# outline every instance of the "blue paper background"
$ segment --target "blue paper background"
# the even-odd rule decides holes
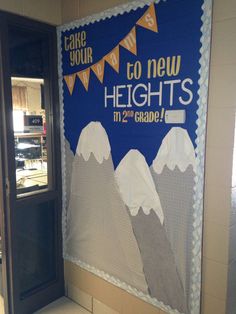
[[[150,166],[156,155],[164,137],[173,126],[180,126],[187,130],[195,147],[197,111],[199,69],[201,26],[202,5],[203,1],[189,0],[172,0],[155,4],[159,31],[156,33],[141,27],[137,26],[136,30],[137,36],[137,57],[120,47],[120,70],[118,75],[108,64],[105,65],[104,84],[100,83],[95,74],[91,71],[88,93],[77,77],[72,96],[70,94],[64,82],[64,114],[65,136],[69,142],[74,153],[76,149],[81,130],[91,121],[100,121],[108,134],[112,151],[112,156],[115,167],[130,149],[138,149],[145,157]],[[120,111],[111,107],[104,108],[104,86],[107,86],[110,92],[115,85],[137,84],[151,82],[153,90],[158,90],[158,82],[173,79],[184,79],[189,76],[195,84],[191,87],[194,96],[191,104],[184,106],[179,103],[178,98],[181,94],[176,90],[173,107],[169,107],[169,92],[165,92],[163,96],[163,109],[185,109],[187,116],[186,123],[181,125],[160,123],[136,123],[130,119],[128,123],[113,123],[113,110]],[[114,48],[125,37],[148,8],[146,7],[108,19],[68,31],[62,32],[62,43],[64,43],[63,36],[85,30],[87,34],[87,46],[93,47],[93,65],[97,62]],[[164,77],[147,80],[146,75],[147,59],[181,55],[181,70],[177,77]],[[128,61],[132,63],[138,60],[142,61],[143,71],[143,77],[139,80],[128,81],[126,75],[126,65]],[[88,67],[84,66],[71,67],[69,63],[69,57],[62,44],[62,53],[63,75],[74,73]],[[157,104],[150,107],[131,108],[138,111],[155,111],[161,108]]]

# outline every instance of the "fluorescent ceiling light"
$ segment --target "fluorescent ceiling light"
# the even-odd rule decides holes
[[[11,77],[12,81],[25,82],[31,82],[43,84],[44,83],[44,79],[34,78],[18,77]]]

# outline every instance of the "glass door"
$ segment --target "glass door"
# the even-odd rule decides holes
[[[57,90],[56,34],[56,28],[7,14],[3,14],[5,21],[5,39],[3,53],[5,59],[4,79],[3,83],[4,96],[3,113],[5,117],[5,142],[4,146],[6,179],[6,207],[9,237],[8,252],[8,277],[10,285],[9,304],[10,313],[18,314],[32,313],[62,295],[64,291],[61,230],[61,186],[59,124],[59,109],[57,95]]]

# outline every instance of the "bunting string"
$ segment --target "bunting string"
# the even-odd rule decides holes
[[[76,78],[77,76],[83,85],[87,92],[89,88],[89,84],[91,69],[101,83],[103,83],[104,79],[105,62],[110,66],[119,74],[120,62],[120,47],[124,48],[134,55],[137,55],[137,46],[136,25],[142,27],[154,32],[158,33],[158,26],[155,8],[155,6],[153,2],[140,19],[136,23],[136,24],[131,30],[118,45],[114,48],[99,61],[95,64],[90,66],[84,70],[64,76],[64,80],[71,96],[73,94]]]

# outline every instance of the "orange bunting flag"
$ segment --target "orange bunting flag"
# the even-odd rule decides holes
[[[120,45],[128,50],[132,53],[136,55],[137,55],[137,49],[136,32],[136,28],[134,27],[131,31],[120,43]]]
[[[119,72],[119,62],[120,64],[119,56],[120,58],[119,53],[119,44],[118,46],[114,48],[111,52],[104,57],[104,59],[118,74]]]
[[[105,63],[103,59],[102,60],[98,62],[92,66],[91,67],[93,71],[101,83],[103,83],[104,75],[104,69]]]
[[[154,3],[150,5],[148,9],[142,17],[138,20],[137,25],[141,26],[152,31],[157,32],[158,32],[157,18],[156,17],[155,7]]]
[[[75,73],[73,74],[64,76],[64,81],[65,79],[66,84],[71,95],[72,95],[75,83],[76,74]]]
[[[89,84],[90,72],[90,68],[88,68],[82,71],[78,72],[77,73],[77,74],[80,79],[86,90],[87,92],[88,90]]]

